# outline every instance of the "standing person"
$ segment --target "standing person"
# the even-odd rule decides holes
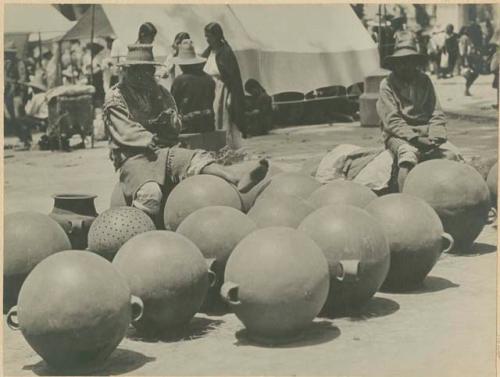
[[[222,166],[217,164],[211,154],[203,150],[190,150],[176,147],[178,140],[178,121],[176,104],[166,89],[155,82],[154,71],[155,64],[151,45],[131,45],[125,62],[123,80],[108,92],[103,110],[105,126],[109,138],[110,156],[116,169],[120,174],[121,187],[127,201],[150,216],[161,227],[163,215],[161,207],[169,193],[178,182],[192,175],[205,174],[218,176],[235,185],[241,193],[247,192],[267,174],[268,164],[266,160],[261,161],[256,169],[248,172],[241,177],[235,177]]]
[[[173,82],[171,92],[178,107],[182,123],[181,133],[198,133],[214,131],[215,125],[213,106],[215,95],[215,82],[203,69],[206,59],[196,56],[195,50],[191,40],[187,39],[180,44],[178,56],[171,62],[181,67],[182,73],[176,77]]]
[[[481,51],[483,39],[481,26],[479,25],[478,20],[478,19],[472,21],[469,27],[469,36],[475,48]]]
[[[27,83],[26,71],[23,62],[17,58],[17,50],[14,42],[8,42],[4,48],[4,122],[13,128],[18,138],[24,145],[24,149],[30,149],[32,140],[30,129],[20,119],[25,116],[23,97],[26,97],[25,90],[20,83]]]
[[[213,22],[205,26],[205,36],[209,46],[201,56],[207,58],[204,70],[215,80],[216,86],[214,106],[216,129],[222,129],[226,130],[226,142],[229,148],[234,149],[239,149],[242,145],[242,136],[245,137],[244,112],[244,93],[239,66],[234,53],[230,46],[224,38],[223,31],[219,24]]]
[[[272,129],[273,121],[272,98],[268,95],[266,91],[258,81],[254,79],[248,79],[245,84],[245,91],[250,94],[250,98],[248,100],[248,106],[245,113],[247,117],[247,129],[249,135],[265,135]]]
[[[438,101],[431,79],[417,68],[425,62],[425,57],[417,52],[416,43],[413,39],[397,41],[394,54],[386,58],[386,62],[392,71],[390,75],[381,82],[379,97],[377,104],[377,111],[382,121],[382,133],[386,148],[390,150],[395,157],[399,168],[398,179],[399,190],[401,190],[407,175],[411,169],[421,161],[438,158],[459,159],[458,150],[447,141],[446,119]]]
[[[461,72],[468,66],[468,57],[470,53],[472,45],[472,42],[469,36],[469,31],[467,26],[463,26],[460,30],[458,43],[459,47],[459,55],[458,59],[457,64]]]
[[[171,47],[171,52],[167,57],[165,63],[165,68],[157,70],[157,74],[159,75],[160,79],[160,83],[168,89],[170,89],[176,77],[182,74],[180,67],[174,63],[174,59],[178,56],[179,52],[179,47],[181,43],[185,40],[190,40],[190,35],[186,32],[180,32],[175,36],[174,41]]]
[[[445,69],[444,76],[449,75],[453,77],[454,72],[458,56],[459,56],[458,35],[454,31],[454,27],[452,24],[448,24],[446,28],[446,40],[445,38],[444,48],[443,52],[448,55],[448,65]]]

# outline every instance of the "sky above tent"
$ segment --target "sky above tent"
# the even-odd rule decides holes
[[[49,4],[5,4],[4,7],[5,12],[4,17],[4,32],[8,33],[17,32],[30,32],[35,33],[39,32],[49,34],[62,34],[73,26],[74,22],[68,20],[53,7]]]

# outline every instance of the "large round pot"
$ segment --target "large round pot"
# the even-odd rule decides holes
[[[280,168],[271,163],[270,162],[268,170],[264,178],[256,185],[252,189],[246,193],[240,193],[244,213],[247,213],[254,204],[257,198],[260,194],[267,186],[270,182],[273,176],[283,172]],[[237,176],[240,176],[244,173],[255,167],[255,162],[243,162],[243,163],[227,166],[226,169],[231,172]]]
[[[255,231],[241,241],[230,256],[226,266],[225,281],[221,290],[221,295],[230,305],[235,313],[247,328],[248,336],[256,341],[266,343],[286,343],[298,338],[320,311],[327,297],[329,286],[328,264],[320,248],[306,235],[294,229],[282,227],[272,227]]]
[[[202,208],[187,216],[177,229],[177,233],[186,237],[194,243],[199,249],[205,258],[216,260],[214,267],[217,277],[217,281],[214,287],[210,289],[204,304],[203,309],[210,311],[220,308],[225,308],[219,294],[224,278],[224,272],[227,260],[239,242],[249,234],[257,229],[255,222],[242,212],[230,207],[218,206],[211,206]]]
[[[260,228],[280,226],[295,228],[297,228],[302,220],[314,210],[309,203],[299,197],[283,194],[274,193],[267,193],[264,198],[259,198],[255,204],[248,213],[248,215],[256,224]]]
[[[387,236],[391,253],[391,264],[389,272],[383,286],[384,289],[395,290],[406,290],[418,287],[424,280],[438,260],[441,253],[449,251],[453,245],[453,238],[445,232],[438,216],[431,206],[422,199],[417,197],[405,194],[391,194],[378,198],[369,204],[366,209],[371,215],[375,217]]]
[[[54,207],[49,215],[60,224],[68,235],[73,249],[84,250],[87,246],[87,239],[89,230],[92,223],[98,215],[95,208],[94,201],[97,195],[77,194],[57,194],[53,196],[54,200]]]
[[[309,198],[309,201],[313,207],[318,208],[330,205],[350,205],[363,208],[373,200],[377,198],[377,195],[370,189],[358,183],[344,180],[335,180],[319,188],[313,192]]]
[[[459,251],[466,252],[470,251],[472,244],[488,221],[488,217],[491,205],[488,186],[480,174],[472,167],[466,164],[447,160],[430,160],[422,163],[413,168],[406,178],[402,192],[422,198],[436,211],[442,222],[445,231],[451,235],[455,242],[455,248]]]
[[[497,207],[497,197],[498,191],[497,193],[498,187],[497,188],[498,182],[498,163],[495,163],[490,170],[487,177],[487,184],[490,191],[491,200],[492,202],[492,206]]]
[[[67,235],[58,223],[47,215],[30,211],[9,214],[4,217],[4,272],[3,276],[4,282],[4,312],[17,303],[17,299],[23,282],[36,265],[49,256],[59,251],[71,249],[71,244]]]
[[[320,208],[304,219],[298,229],[304,232],[312,238],[323,251],[328,262],[330,273],[330,290],[323,312],[330,316],[348,315],[362,308],[379,289],[387,275],[389,269],[390,259],[389,244],[378,221],[364,210],[357,207],[345,205],[333,205]]]
[[[115,207],[107,210],[100,214],[91,225],[88,237],[88,249],[98,254],[111,261],[121,246],[135,235],[156,229],[154,222],[149,216],[139,209],[131,207]]]
[[[14,329],[21,329],[23,335],[32,348],[53,368],[71,371],[96,367],[112,353],[124,337],[131,320],[140,318],[142,311],[142,304],[140,299],[132,297],[126,281],[108,261],[94,254],[83,251],[71,250],[58,253],[49,257],[36,266],[23,285],[19,297],[18,306],[13,308],[7,316],[7,324]]]
[[[177,330],[188,323],[200,308],[207,293],[210,284],[215,283],[215,274],[208,271],[207,262],[195,244],[182,235],[170,231],[156,230],[137,235],[124,244],[117,253],[112,264],[122,273],[129,285],[133,295],[141,298],[144,304],[144,312],[142,318],[133,325],[143,333],[161,335],[170,330]]]
[[[266,197],[270,194],[274,194],[275,196],[286,195],[297,196],[306,201],[311,194],[311,193],[320,187],[321,183],[317,181],[312,177],[306,174],[290,172],[284,172],[276,175],[272,177],[270,182],[258,196],[257,201],[258,201]]]
[[[190,177],[180,182],[170,193],[167,199],[164,210],[164,219],[165,227],[169,230],[175,231],[179,225],[188,215],[201,208],[209,206],[225,206],[232,207],[238,210],[242,210],[242,204],[240,196],[235,186],[216,176],[202,174]]]

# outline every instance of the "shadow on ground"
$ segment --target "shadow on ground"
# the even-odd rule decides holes
[[[374,318],[382,317],[390,315],[396,312],[400,309],[400,305],[395,301],[387,298],[379,297],[374,297],[360,310],[349,315],[349,320],[354,321],[361,321],[368,320]]]
[[[250,338],[246,329],[239,330],[235,334],[237,340],[234,344],[237,346],[256,346],[268,348],[295,348],[306,347],[314,345],[326,343],[340,336],[340,329],[333,325],[331,321],[325,320],[313,322],[305,331],[302,337],[296,340],[286,344],[278,344],[276,345],[260,343]]]
[[[427,276],[422,284],[413,288],[409,288],[405,290],[401,290],[384,288],[383,291],[384,292],[395,294],[419,294],[437,292],[447,289],[461,286],[445,278],[434,276]]]
[[[463,251],[457,250],[453,252],[448,254],[455,257],[468,257],[487,254],[496,252],[497,250],[497,246],[495,245],[478,242],[475,242],[473,245],[471,250]]]
[[[136,341],[148,342],[149,343],[163,342],[167,343],[181,341],[187,341],[202,338],[221,325],[225,321],[198,317],[194,317],[186,327],[175,329],[162,334],[155,333],[153,334],[143,334],[139,332],[134,328],[130,328],[127,334],[127,338]]]
[[[75,375],[96,376],[117,375],[131,372],[140,368],[147,363],[154,361],[157,358],[148,357],[138,352],[125,349],[116,349],[111,355],[102,365],[96,368],[77,371],[73,370],[70,371],[56,370],[52,368],[43,360],[33,365],[28,365],[23,367],[23,370],[30,370],[35,374],[41,376],[60,376]]]

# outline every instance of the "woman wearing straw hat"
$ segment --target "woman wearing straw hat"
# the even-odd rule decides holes
[[[396,42],[394,53],[385,59],[386,66],[393,72],[381,82],[377,111],[382,121],[383,137],[386,146],[397,159],[399,168],[398,183],[400,190],[409,171],[420,161],[437,158],[444,158],[456,160],[461,159],[457,148],[447,141],[446,119],[438,101],[431,79],[418,68],[425,63],[425,56],[417,52],[416,42],[409,33],[407,37],[401,38]]]
[[[180,43],[178,56],[172,61],[179,66],[183,73],[174,80],[171,91],[174,98],[179,109],[182,121],[182,133],[197,133],[213,131],[215,127],[213,105],[215,94],[215,82],[203,69],[206,59],[196,55],[192,41],[188,39]]]
[[[158,226],[162,225],[161,205],[175,184],[186,177],[197,174],[209,174],[218,176],[238,186],[239,191],[246,192],[265,176],[268,166],[267,161],[262,161],[257,168],[240,177],[236,177],[217,164],[211,154],[202,150],[190,150],[177,147],[180,123],[175,102],[167,90],[157,83],[154,76],[156,63],[153,56],[152,45],[137,44],[129,46],[127,58],[123,64],[124,70],[123,79],[107,93],[103,113],[106,130],[110,140],[111,158],[115,167],[120,173],[121,187],[127,202],[147,213]]]

